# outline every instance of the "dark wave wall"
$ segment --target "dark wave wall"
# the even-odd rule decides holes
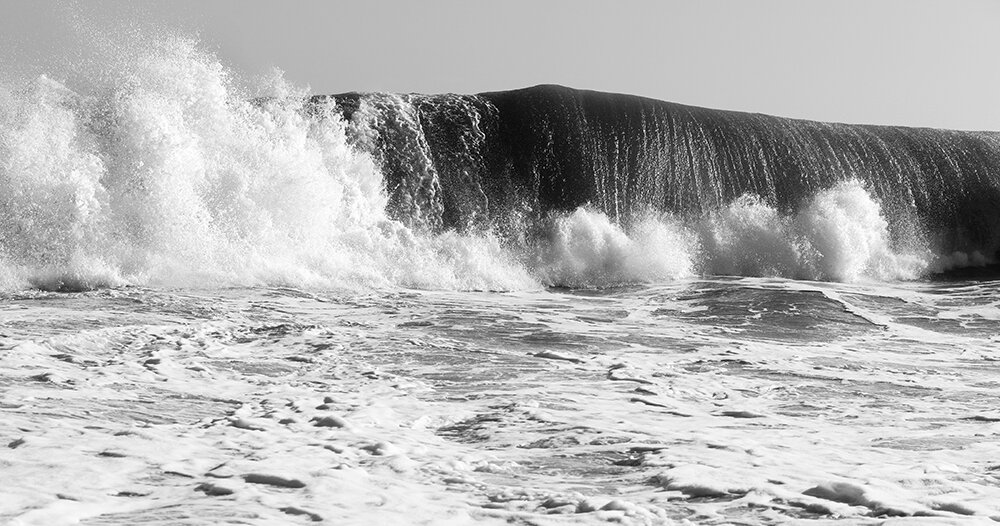
[[[757,195],[789,213],[814,193],[847,179],[863,180],[880,201],[896,235],[907,235],[902,225],[916,219],[940,250],[995,251],[1000,245],[1000,134],[900,127],[825,123],[687,106],[634,96],[578,90],[556,86],[540,86],[519,90],[468,95],[347,94],[313,97],[312,108],[334,107],[351,123],[356,141],[374,154],[387,178],[393,214],[406,222],[432,229],[488,226],[590,204],[623,223],[648,208],[690,217],[704,214],[748,193]]]

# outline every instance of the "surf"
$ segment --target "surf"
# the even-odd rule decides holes
[[[467,95],[426,95],[348,94],[312,97],[314,105],[335,101],[345,118],[379,138],[363,142],[380,160],[390,188],[398,188],[397,203],[421,195],[436,200],[430,225],[463,228],[485,213],[496,219],[520,207],[538,215],[590,205],[622,224],[650,209],[689,216],[710,214],[749,194],[788,214],[800,209],[817,193],[847,181],[858,180],[891,218],[890,231],[896,237],[911,236],[914,222],[931,238],[927,240],[937,252],[979,252],[992,258],[998,247],[996,205],[1000,198],[1000,133],[827,123],[694,107],[639,97],[544,85],[518,90]],[[437,186],[411,187],[399,182],[418,165],[422,180],[435,179]],[[469,194],[480,195],[478,201],[456,197]]]
[[[263,285],[359,289],[399,287],[464,290],[528,290],[551,286],[602,288],[707,275],[771,276],[838,281],[913,279],[946,269],[993,264],[997,248],[998,153],[996,133],[820,123],[691,107],[644,98],[547,86],[474,95],[360,94],[313,96],[276,76],[265,80],[264,96],[237,87],[228,68],[191,38],[161,38],[95,73],[99,81],[76,85],[42,76],[0,91],[0,287],[71,291],[126,286],[206,287]]]

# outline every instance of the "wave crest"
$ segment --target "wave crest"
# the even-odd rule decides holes
[[[108,66],[106,87],[84,94],[43,76],[19,90],[0,91],[0,287],[69,290],[126,285],[178,286],[281,285],[334,288],[389,287],[508,290],[545,286],[598,287],[680,279],[697,274],[771,276],[842,281],[912,279],[928,271],[990,261],[976,251],[934,258],[921,234],[893,240],[883,210],[865,183],[852,179],[818,190],[791,213],[752,193],[686,217],[632,206],[607,214],[607,203],[560,212],[541,210],[515,192],[501,193],[511,174],[490,173],[488,134],[498,109],[482,100],[453,95],[439,99],[382,96],[360,101],[353,120],[345,122],[343,100],[310,98],[276,74],[267,80],[272,96],[253,99],[234,86],[227,69],[190,39],[168,37]],[[392,139],[378,128],[388,126],[401,138],[390,153],[398,157],[388,181],[375,143]],[[435,116],[454,125],[457,135],[427,134],[425,117],[432,106]],[[892,219],[898,237],[901,220]]]

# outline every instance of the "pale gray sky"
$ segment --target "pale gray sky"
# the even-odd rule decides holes
[[[35,0],[1,0],[0,72],[23,74],[46,71],[58,80],[80,45],[73,20],[84,19],[111,34],[129,26],[162,26],[198,35],[227,65],[249,77],[279,66],[293,82],[320,94],[348,91],[454,92],[466,93],[523,87],[541,83],[555,83],[581,88],[637,94],[682,103],[821,120],[1000,130],[1000,0],[707,0],[673,1],[513,0],[509,1],[441,0],[414,1],[364,0],[340,1],[176,0],[157,2],[89,1],[70,4]]]

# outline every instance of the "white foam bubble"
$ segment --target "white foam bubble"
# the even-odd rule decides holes
[[[863,277],[877,279],[914,279],[928,268],[929,253],[919,240],[910,240],[914,246],[896,250],[891,246],[888,225],[878,204],[858,181],[848,181],[817,194],[797,216],[796,223],[816,254],[815,263],[822,278],[838,281],[856,281]]]
[[[772,276],[839,281],[915,279],[929,270],[931,255],[919,239],[910,240],[910,246],[894,248],[890,239],[889,226],[879,205],[859,181],[850,180],[818,192],[797,213],[784,215],[755,196],[743,196],[721,210],[711,214],[697,225],[705,251],[706,265],[709,273],[751,276]]]
[[[647,217],[637,222],[626,231],[612,222],[605,214],[580,207],[573,213],[555,217],[550,226],[546,242],[540,249],[534,264],[541,281],[548,284],[575,287],[602,287],[641,282],[668,281],[692,274],[694,237],[680,225],[665,218]]]

